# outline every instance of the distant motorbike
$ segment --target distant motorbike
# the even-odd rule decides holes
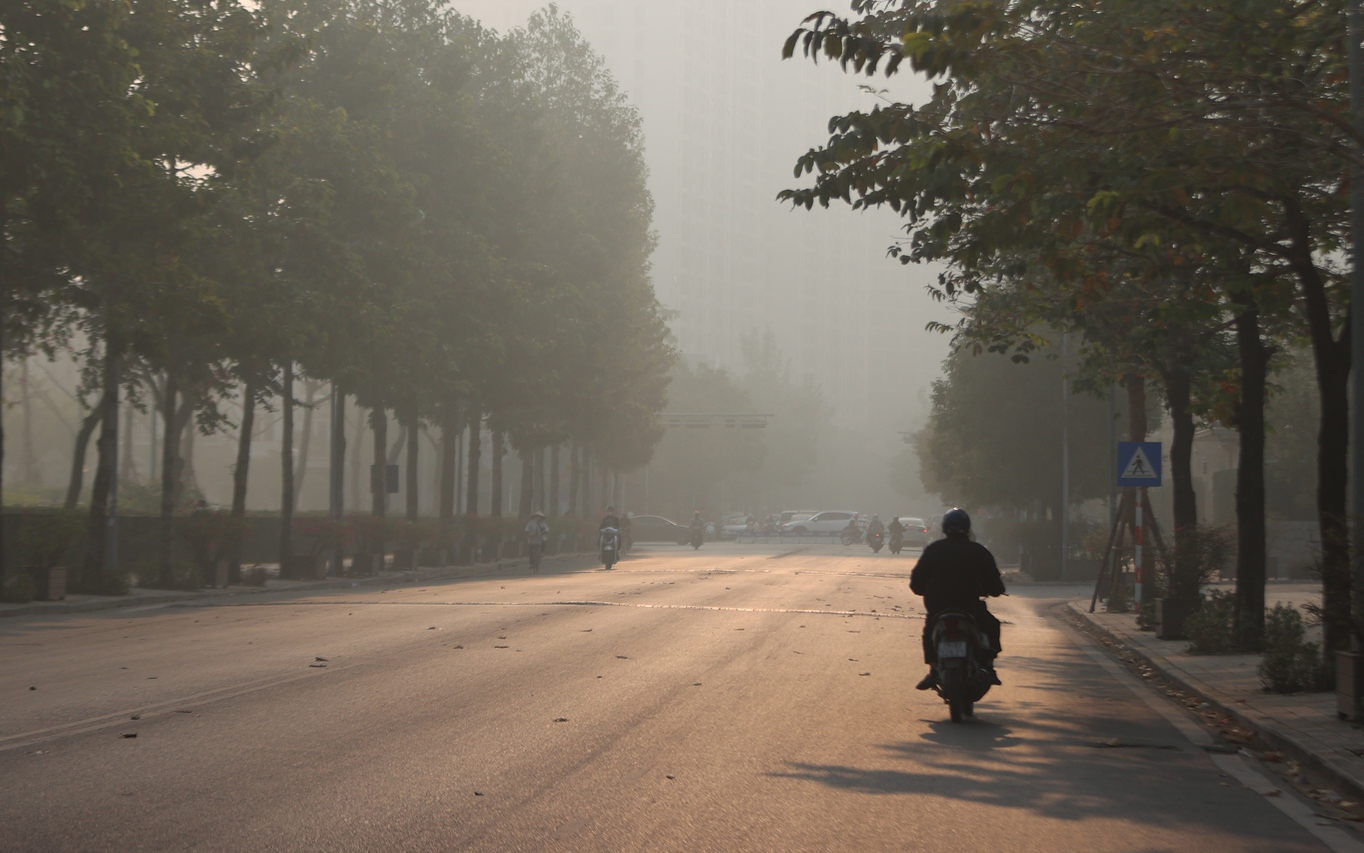
[[[973,715],[975,702],[979,701],[989,690],[991,685],[989,674],[982,665],[983,653],[988,644],[972,616],[960,610],[947,610],[939,614],[935,622],[932,636],[937,658],[938,683],[934,688],[948,706],[952,722],[959,723],[962,719]]]
[[[859,529],[845,528],[841,534],[841,541],[844,546],[849,546],[861,542],[863,538],[863,532]]]
[[[867,534],[867,543],[874,553],[878,553],[885,544],[885,534],[881,531],[871,533]]]
[[[889,539],[889,551],[893,554],[898,555],[901,551],[903,547],[903,535],[899,533],[892,533]]]
[[[693,528],[691,532],[690,541],[691,546],[695,549],[699,549],[703,543],[704,539],[704,534],[702,528]]]
[[[618,528],[607,527],[600,530],[600,558],[606,570],[611,570],[620,557],[620,535]]]

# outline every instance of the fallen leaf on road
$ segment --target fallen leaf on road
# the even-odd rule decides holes
[[[132,720],[140,720],[141,717],[140,714],[134,714],[130,716],[131,721]]]
[[[700,682],[696,682],[692,685],[695,686],[702,686],[702,683]]]
[[[36,691],[36,686],[30,686],[29,690],[32,691]]]
[[[310,668],[326,668],[326,664],[314,663],[309,665]]]
[[[437,627],[433,626],[432,626],[427,629],[429,630],[437,630]]]
[[[628,660],[629,658],[628,656],[624,655],[616,655],[615,657],[618,659],[624,660]]]
[[[851,658],[847,660],[851,662],[859,662],[859,659],[851,659]]]
[[[1284,756],[1281,752],[1267,751],[1261,755],[1262,760],[1272,763],[1276,763],[1284,761]]]
[[[1276,788],[1263,792],[1263,795],[1269,797],[1276,797],[1281,795],[1282,791]]]
[[[465,648],[461,645],[456,645],[451,648],[455,649],[461,649]]]
[[[123,733],[120,737],[127,739],[137,738],[139,734],[135,733]]]
[[[320,662],[328,662],[329,659],[322,657],[318,656],[320,657],[315,657],[315,661]]]
[[[479,791],[475,791],[473,792],[475,796],[483,796],[485,795],[481,792]]]
[[[869,672],[862,672],[864,673],[859,673],[859,676],[862,677],[866,676],[870,676],[872,674]]]
[[[665,778],[669,780],[673,780],[676,778],[672,775],[666,775]]]
[[[190,714],[195,713],[190,709],[176,709],[176,713],[186,714]]]
[[[507,645],[496,645],[492,648],[499,649],[507,649],[510,647]]]
[[[567,722],[570,720],[564,716],[559,718],[555,718],[554,721],[556,723],[562,723]]]

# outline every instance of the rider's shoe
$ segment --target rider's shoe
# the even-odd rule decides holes
[[[990,685],[1002,686],[1002,682],[999,678],[998,675],[993,667],[989,667],[985,669]]]
[[[931,670],[921,681],[917,683],[915,689],[923,691],[929,690],[938,685],[938,678],[935,670]]]

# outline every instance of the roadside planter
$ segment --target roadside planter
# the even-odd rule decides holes
[[[1154,600],[1155,620],[1155,631],[1158,638],[1164,640],[1179,640],[1188,639],[1185,630],[1185,622],[1188,616],[1193,612],[1192,608],[1175,600],[1166,598],[1159,598]]]
[[[66,593],[66,585],[67,571],[65,567],[56,566],[53,567],[30,568],[28,572],[33,582],[35,589],[35,600],[42,601],[57,601],[64,600]]]
[[[1358,716],[1361,703],[1364,699],[1364,653],[1352,651],[1337,651],[1335,655],[1337,715],[1342,720],[1353,720]]]

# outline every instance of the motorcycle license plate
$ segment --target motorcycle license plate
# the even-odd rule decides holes
[[[941,658],[963,658],[967,656],[967,644],[965,640],[959,641],[942,641],[938,647],[938,656]]]

